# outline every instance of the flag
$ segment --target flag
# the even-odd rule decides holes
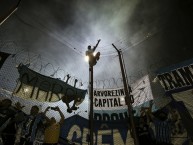
[[[3,65],[5,61],[10,54],[4,52],[0,52],[0,70]]]
[[[18,79],[18,81],[14,91],[13,94],[14,95],[21,98],[26,99],[34,100],[42,102],[56,102],[61,100],[61,98],[64,103],[68,104],[73,101],[74,101],[74,105],[78,105],[82,103],[84,100],[87,90],[83,90],[78,88],[76,88],[59,79],[53,78],[43,75],[28,68],[26,65],[20,64],[17,68],[20,76]]]

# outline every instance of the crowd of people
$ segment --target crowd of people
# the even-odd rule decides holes
[[[24,106],[18,102],[14,104],[12,102],[10,99],[5,99],[0,101],[0,145],[34,145],[34,141],[44,145],[57,145],[59,141],[60,130],[61,126],[64,122],[65,117],[61,110],[57,107],[47,107],[44,112],[40,112],[39,107],[35,105],[31,107],[30,113],[28,114],[24,113],[23,110]],[[152,113],[152,109],[153,101],[150,101],[150,107],[141,107],[140,115],[138,121],[136,125],[136,131],[138,136],[139,144],[142,145],[171,145],[171,135],[182,134],[184,131],[180,116],[177,110],[168,105],[166,108],[166,111],[162,111],[157,114]],[[53,117],[49,117],[46,115],[49,110],[53,110],[58,112],[60,116],[60,120],[58,121]]]
[[[57,145],[59,139],[60,129],[61,124],[63,124],[65,118],[59,107],[47,107],[44,112],[39,112],[39,107],[35,105],[31,107],[30,114],[26,114],[21,110],[26,106],[23,106],[18,102],[14,104],[12,102],[10,99],[5,99],[0,101],[0,145],[33,145],[35,141],[39,141],[45,145]],[[49,118],[46,114],[49,110],[53,110],[59,112],[61,119],[57,122],[55,118],[53,117]]]
[[[161,111],[156,114],[152,113],[152,109],[153,101],[150,101],[150,107],[143,107],[141,108],[139,120],[137,125],[136,128],[137,133],[139,142],[140,145],[172,145],[171,141],[171,137],[176,134],[182,134],[184,131],[180,116],[177,110],[168,105],[165,111]]]

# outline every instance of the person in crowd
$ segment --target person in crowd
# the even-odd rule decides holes
[[[172,145],[171,142],[171,125],[169,121],[167,119],[167,113],[163,111],[160,111],[158,115],[157,116],[153,115],[153,114],[150,110],[148,113],[148,120],[152,125],[153,123],[153,125],[155,129],[154,135],[155,139],[155,145]]]
[[[151,133],[150,130],[151,129],[149,125],[150,125],[151,122],[150,121],[149,113],[151,110],[153,104],[151,100],[150,102],[150,107],[141,107],[139,121],[139,125],[137,127],[137,131],[139,142],[140,145],[155,145],[153,141],[152,136],[150,133]]]
[[[3,143],[5,145],[10,145],[14,144],[16,136],[15,136],[17,128],[16,129],[16,124],[23,120],[23,116],[21,110],[23,106],[18,102],[14,105],[16,106],[10,106],[12,105],[12,101],[9,99],[5,99],[1,101],[0,102],[0,133],[2,137]]]
[[[150,138],[149,131],[149,127],[147,123],[143,117],[140,117],[139,120],[139,124],[136,128],[137,133],[138,135],[139,145],[153,145]]]
[[[15,137],[15,141],[14,145],[18,145],[20,140],[21,127],[20,126],[21,122],[25,119],[25,115],[27,115],[21,110],[26,106],[22,106],[20,102],[17,102],[14,107],[17,111],[17,115],[16,113],[15,117],[16,115],[15,120],[15,126],[16,130]]]
[[[59,139],[60,131],[60,127],[64,122],[65,117],[64,116],[62,112],[61,111],[58,106],[56,107],[47,107],[55,111],[58,111],[60,115],[61,118],[59,122],[58,123],[54,117],[48,118],[47,116],[47,121],[45,131],[44,137],[44,141],[43,145],[57,145]]]
[[[90,57],[89,58],[89,65],[92,66],[96,65],[97,61],[98,61],[100,56],[100,52],[97,52],[95,56],[94,53],[96,49],[97,48],[100,41],[100,38],[97,43],[97,44],[92,48],[89,44],[88,49],[86,52],[86,56]]]
[[[149,103],[150,103],[149,106],[150,107],[142,107],[141,112],[141,118],[142,116],[145,120],[147,125],[148,125],[148,129],[149,137],[151,139],[149,139],[152,145],[155,145],[156,141],[154,140],[156,140],[155,136],[156,136],[155,126],[151,116],[153,116],[152,113],[152,108],[154,103],[152,99]]]
[[[14,136],[15,132],[14,124],[12,120],[13,120],[15,113],[14,109],[11,107],[12,103],[13,102],[9,99],[5,99],[1,101],[0,102],[0,133],[2,140],[3,144],[5,145],[9,145],[14,144],[14,140],[15,140]]]
[[[24,121],[20,124],[21,129],[22,127],[21,133],[21,137],[19,143],[19,145],[33,145],[33,142],[35,141],[37,130],[38,132],[39,126],[42,126],[45,122],[45,114],[44,116],[45,112],[46,114],[47,108],[44,113],[40,113],[39,112],[39,107],[35,105],[31,107],[30,114],[25,116],[25,117]]]
[[[180,115],[176,109],[169,106],[167,108],[169,112],[168,113],[168,121],[170,121],[171,122],[172,132],[173,135],[180,133],[180,134],[183,133],[183,125],[182,124]]]

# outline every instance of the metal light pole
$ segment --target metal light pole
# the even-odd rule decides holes
[[[100,52],[98,52],[94,57],[94,54],[93,54],[97,47],[100,41],[99,39],[96,45],[95,45],[93,49],[91,49],[91,46],[88,46],[88,50],[86,52],[86,56],[90,57],[89,58],[89,84],[90,88],[89,88],[90,104],[90,110],[89,117],[90,133],[90,145],[93,145],[94,144],[93,137],[93,132],[94,128],[93,125],[94,127],[93,122],[93,66],[96,65],[97,61],[98,61],[100,56]]]
[[[125,71],[123,65],[123,61],[122,54],[121,50],[118,50],[114,44],[112,44],[114,48],[115,48],[118,53],[120,64],[122,76],[123,80],[124,88],[126,96],[125,101],[126,99],[126,105],[127,103],[129,116],[131,127],[131,132],[134,139],[134,143],[135,145],[139,145],[139,143],[137,135],[134,121],[133,114],[132,105],[131,105],[132,103],[130,94],[131,90],[128,90],[129,85],[126,80]]]
[[[90,89],[89,87],[90,91],[89,90],[90,99],[90,114],[89,118],[90,124],[90,145],[91,145],[95,144],[93,142],[93,128],[94,130],[93,125],[93,66],[91,65],[89,65],[89,77],[90,83],[89,81],[90,85]]]

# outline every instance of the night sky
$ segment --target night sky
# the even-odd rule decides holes
[[[193,54],[192,33],[193,35],[193,2],[190,0],[104,0],[32,0],[23,0],[20,4],[18,10],[0,26],[0,33],[1,51],[7,52],[12,54],[17,53],[17,58],[21,58],[20,62],[30,62],[32,70],[40,70],[40,60],[52,70],[47,72],[44,71],[40,72],[46,75],[51,75],[58,70],[58,77],[62,78],[62,72],[69,73],[73,76],[84,82],[88,81],[89,76],[88,71],[88,64],[84,59],[85,53],[88,45],[95,45],[98,39],[102,39],[96,51],[101,51],[101,57],[94,69],[94,80],[101,80],[121,77],[119,62],[116,50],[112,47],[112,43],[119,49],[123,51],[124,60],[128,76],[134,76],[142,70],[144,75],[159,68],[177,63],[192,58]]]

